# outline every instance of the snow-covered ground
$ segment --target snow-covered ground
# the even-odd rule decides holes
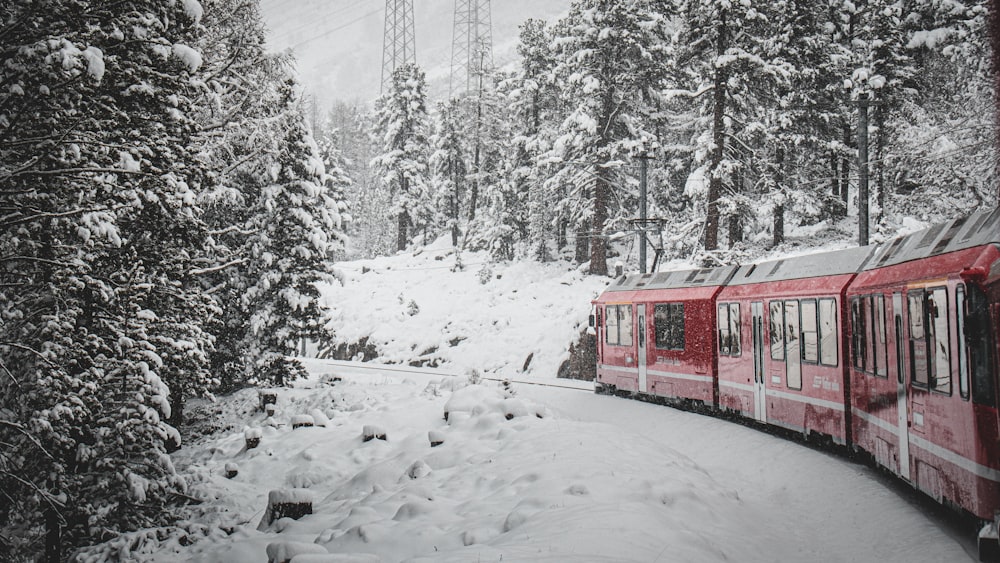
[[[193,483],[189,495],[203,501],[192,508],[191,519],[168,533],[147,533],[132,544],[156,561],[268,561],[268,553],[318,552],[296,561],[768,561],[974,561],[972,534],[959,535],[877,472],[847,460],[729,422],[659,406],[593,394],[590,384],[553,379],[559,365],[585,325],[591,300],[609,280],[583,276],[565,262],[485,267],[482,255],[464,254],[465,270],[452,272],[456,257],[444,241],[412,253],[338,265],[343,284],[324,288],[324,297],[335,311],[329,325],[342,343],[370,336],[380,356],[364,366],[306,359],[312,378],[278,391],[274,417],[260,411],[255,389],[190,407],[197,422],[187,429],[188,443],[172,457]],[[262,525],[270,492],[285,489],[280,495],[312,499],[313,515]],[[406,368],[413,359],[435,360],[440,370]],[[292,422],[309,419],[326,426],[292,428]],[[260,445],[247,450],[245,437],[260,434]],[[386,434],[386,440],[363,441],[365,432]],[[470,384],[471,373],[483,374],[482,382]],[[512,379],[509,389],[494,379]],[[569,385],[556,389],[531,383]]]
[[[314,550],[335,555],[313,561],[884,561],[970,561],[969,548],[865,467],[748,428],[704,416],[578,390],[486,381],[471,386],[467,378],[358,370],[311,361],[312,380],[278,392],[277,414],[269,420],[262,412],[246,413],[258,397],[248,390],[226,400],[241,406],[225,410],[239,424],[263,430],[259,447],[247,451],[242,430],[211,437],[174,455],[198,480],[190,494],[208,499],[199,508],[201,523],[234,525],[232,535],[216,534],[187,547],[175,542],[161,544],[155,561],[267,561],[267,545],[299,541]],[[304,489],[313,502],[314,514],[258,529],[271,490]],[[291,418],[309,413],[327,426],[291,429]],[[387,440],[362,441],[365,426],[385,432]],[[230,480],[224,474],[234,464],[240,473]],[[343,379],[332,384],[327,374]]]
[[[424,359],[448,371],[464,374],[472,370],[509,377],[526,376],[554,379],[561,363],[568,358],[568,347],[587,326],[591,300],[602,292],[611,279],[585,275],[564,261],[541,265],[530,261],[491,266],[482,253],[464,252],[462,270],[454,271],[457,259],[447,236],[426,247],[394,256],[339,264],[337,272],[342,283],[323,287],[323,301],[332,310],[329,326],[339,343],[354,343],[367,336],[378,351],[377,362],[407,363]]]

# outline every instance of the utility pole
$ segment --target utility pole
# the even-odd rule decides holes
[[[396,68],[409,64],[415,64],[415,38],[413,8],[413,0],[386,0],[383,51],[383,61],[381,94],[385,94],[389,91],[392,81],[392,75]]]
[[[868,109],[869,101],[863,93],[858,100],[858,114],[859,118],[857,139],[858,149],[859,184],[858,207],[859,239],[859,246],[867,246],[869,242],[869,215],[868,156]]]
[[[646,257],[647,195],[647,177],[648,157],[644,155],[639,158],[640,164],[640,179],[639,186],[640,190],[639,207],[639,266],[641,275],[646,273]]]

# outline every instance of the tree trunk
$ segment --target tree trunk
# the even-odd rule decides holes
[[[782,193],[780,203],[775,206],[773,213],[773,246],[777,246],[783,243],[785,239],[784,217],[785,213],[784,198],[784,194]],[[784,180],[783,174],[784,160],[784,148],[778,147],[775,154],[775,181],[778,192],[784,192],[784,188],[783,184]]]
[[[590,238],[589,233],[590,229],[590,225],[589,221],[583,221],[577,225],[575,240],[575,260],[577,264],[582,264],[590,258]]]
[[[840,164],[840,181],[841,199],[843,206],[842,213],[842,217],[846,217],[848,213],[849,195],[849,184],[850,160],[847,156],[842,156]],[[844,127],[843,136],[844,145],[849,148],[852,145],[851,134],[851,128],[849,124],[845,122]]]
[[[45,511],[45,527],[46,531],[45,540],[45,557],[44,561],[47,563],[61,563],[62,541],[62,528],[59,515],[54,508],[50,506]]]
[[[725,148],[725,129],[724,117],[726,98],[727,73],[725,67],[715,66],[713,101],[713,141],[714,145],[709,168],[709,188],[707,198],[705,245],[705,250],[716,250],[718,246],[719,214],[718,201],[722,192],[721,163],[723,159]],[[720,13],[717,48],[717,56],[722,57],[726,50],[726,12],[724,8]]]
[[[886,139],[885,128],[886,125],[884,112],[882,103],[874,106],[874,117],[877,140],[875,146],[874,171],[874,189],[876,190],[875,197],[877,208],[872,219],[872,224],[877,225],[881,222],[885,214],[885,208],[886,200],[884,180],[884,170],[885,166],[883,160],[885,152]]]
[[[594,211],[591,237],[590,242],[590,264],[589,273],[596,275],[608,275],[607,260],[607,250],[606,241],[603,235],[607,217],[608,197],[610,193],[610,183],[606,177],[608,171],[600,167],[594,190]]]
[[[456,174],[453,178],[453,193],[451,199],[451,218],[453,222],[451,232],[453,247],[457,247],[460,233],[459,230],[459,216],[460,212],[459,207],[459,188],[460,188],[458,175]]]
[[[409,215],[405,211],[399,213],[397,217],[397,250],[402,251],[406,249],[408,238]]]
[[[996,107],[995,116],[996,121],[995,142],[1000,143],[1000,0],[991,0],[989,4],[989,35],[992,48],[992,62],[994,77],[994,91],[995,97],[994,99]],[[1000,187],[998,187],[996,206],[1000,208]],[[996,162],[997,174],[1000,177],[1000,160]]]

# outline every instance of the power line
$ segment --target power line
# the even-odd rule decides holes
[[[353,11],[353,9],[368,3],[368,0],[359,0],[350,5],[343,6],[321,17],[324,24],[327,23],[330,18]],[[291,39],[296,37],[302,32],[316,26],[317,20],[313,19],[306,23],[289,30],[282,32],[280,37],[287,39]]]
[[[319,39],[324,38],[336,32],[346,28],[365,19],[374,15],[382,13],[385,9],[379,8],[356,18],[319,35],[306,39],[295,44],[290,47],[293,50],[301,46]]]

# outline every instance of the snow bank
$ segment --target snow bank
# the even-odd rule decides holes
[[[538,263],[488,264],[484,254],[467,252],[462,253],[463,270],[453,271],[457,256],[444,238],[425,248],[391,257],[336,264],[343,284],[322,285],[323,302],[331,311],[327,326],[337,343],[354,344],[365,338],[378,350],[377,362],[407,364],[414,361],[437,365],[446,371],[464,373],[475,368],[488,375],[526,375],[554,379],[561,363],[568,358],[568,347],[588,324],[590,302],[606,287],[611,278],[584,275],[568,262]]]

